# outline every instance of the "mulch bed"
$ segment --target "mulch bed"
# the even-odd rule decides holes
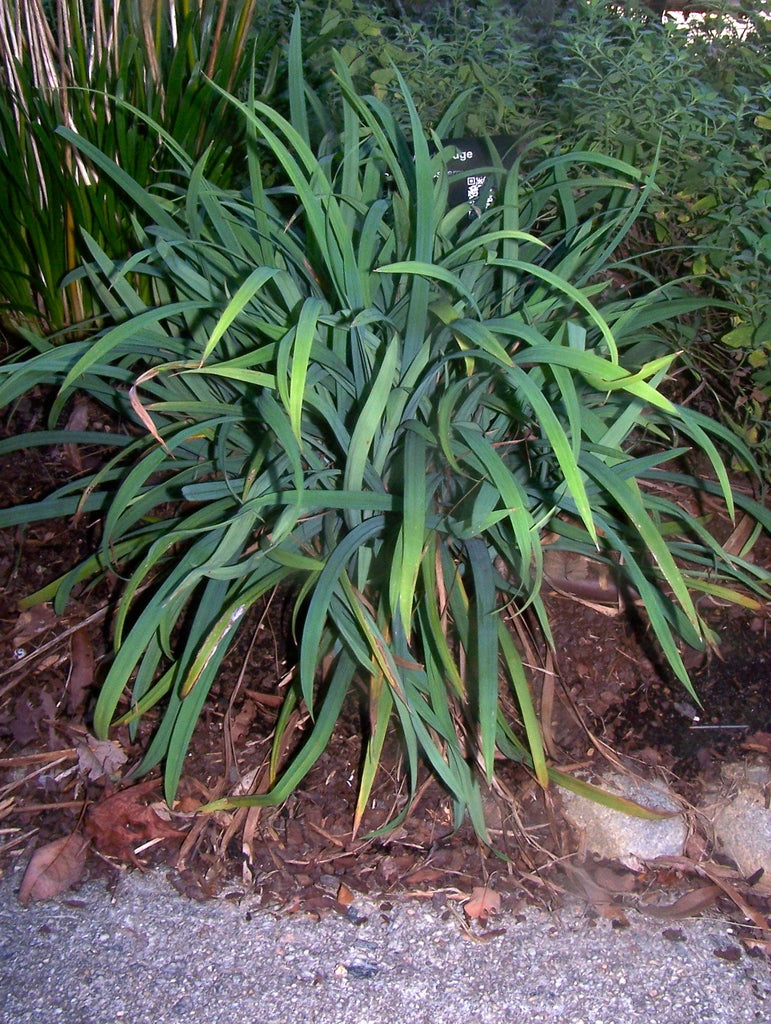
[[[591,911],[624,923],[624,907],[670,907],[671,918],[690,913],[700,903],[718,905],[738,920],[771,910],[768,896],[713,856],[708,837],[696,831],[682,863],[638,872],[576,857],[578,841],[565,826],[556,794],[543,792],[524,768],[503,763],[487,806],[491,846],[481,843],[467,824],[455,828],[450,800],[437,783],[426,775],[407,819],[395,830],[372,837],[403,808],[408,793],[398,750],[388,750],[359,835],[351,836],[361,749],[360,709],[353,694],[332,740],[299,792],[281,806],[200,816],[195,810],[213,797],[266,788],[272,730],[292,659],[286,619],[279,602],[254,612],[228,657],[196,730],[174,809],[166,808],[158,776],[120,782],[138,761],[153,724],[150,716],[133,739],[121,728],[106,746],[88,732],[95,691],[109,648],[109,593],[106,585],[78,593],[61,618],[46,604],[19,612],[19,600],[83,558],[93,544],[94,523],[77,523],[39,523],[0,533],[0,691],[0,869],[73,832],[89,839],[84,877],[111,876],[123,866],[168,865],[178,889],[198,899],[249,889],[288,911],[347,911],[349,893],[406,894],[425,899],[468,899],[482,888],[513,902],[525,898],[553,907],[567,889],[581,893]],[[750,612],[727,606],[704,610],[722,641],[720,651],[690,662],[702,709],[661,666],[643,624],[628,612],[598,607],[556,591],[549,596],[556,646],[555,660],[534,665],[533,679],[549,718],[548,741],[556,763],[571,770],[597,766],[608,752],[633,767],[665,773],[681,795],[694,801],[727,759],[771,755],[771,635],[768,610]],[[73,452],[40,449],[0,462],[0,505],[9,506],[36,499],[73,474]],[[746,942],[768,950],[757,922]],[[33,402],[15,409],[14,416],[32,418]],[[769,558],[768,543],[756,557]]]

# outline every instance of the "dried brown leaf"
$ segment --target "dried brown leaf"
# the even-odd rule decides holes
[[[117,776],[122,766],[127,761],[127,756],[118,743],[107,740],[99,740],[87,734],[83,742],[76,744],[79,771],[82,776],[93,781],[98,781],[106,776],[113,777]]]
[[[170,841],[179,841],[185,838],[185,832],[176,829],[161,819],[152,808],[140,801],[159,784],[155,780],[149,780],[118,792],[91,807],[88,814],[86,829],[100,853],[141,866],[135,849],[153,840]]]
[[[14,627],[12,643],[15,649],[23,648],[31,640],[36,638],[41,634],[53,630],[59,620],[51,604],[39,604],[21,612]]]
[[[755,520],[751,515],[745,514],[739,521],[732,533],[722,544],[723,549],[728,553],[735,556],[739,555],[750,537],[755,527]]]
[[[88,402],[81,397],[75,399],[73,408],[67,421],[65,429],[72,431],[84,431],[88,425],[89,413]],[[83,471],[83,465],[79,447],[74,444],[64,444],[63,450],[75,474],[80,475]]]
[[[464,904],[464,912],[469,919],[487,921],[490,916],[496,915],[500,912],[501,902],[500,894],[486,886],[473,887],[471,896]]]
[[[350,906],[354,901],[354,895],[350,888],[343,883],[341,883],[337,893],[337,900],[340,905],[346,908]]]
[[[627,871],[619,871],[607,866],[599,866],[596,871],[594,877],[597,884],[610,893],[619,894],[632,892],[637,885],[637,881],[634,873]]]
[[[138,387],[155,377],[160,372],[159,368],[152,368],[139,376],[129,390],[129,397],[132,408],[149,432],[168,454],[172,453],[159,433],[152,418],[143,405],[138,396]]]
[[[752,922],[763,931],[767,931],[771,926],[771,921],[764,916],[760,911],[747,902],[737,886],[720,877],[709,869],[705,868],[704,873],[708,878],[721,888],[723,892],[745,916],[747,920]]]
[[[92,643],[85,629],[78,629],[72,635],[70,641],[71,667],[68,682],[68,698],[67,707],[70,715],[81,714],[85,708],[90,690],[94,680],[95,658]]]
[[[694,888],[668,906],[661,907],[649,906],[645,908],[647,913],[660,919],[681,919],[694,916],[713,905],[721,894],[721,887],[709,884]]]
[[[565,862],[563,867],[572,883],[571,888],[586,899],[602,917],[616,922],[620,925],[626,927],[629,922],[622,908],[607,889],[596,882],[585,869]]]
[[[258,711],[256,703],[252,700],[246,700],[242,708],[233,721],[231,727],[231,740],[235,747],[241,746],[251,731],[257,716]]]
[[[15,700],[13,708],[13,715],[10,726],[12,737],[19,746],[23,747],[39,738],[40,733],[39,724],[44,715],[42,707],[33,707],[30,703],[28,694],[24,693]]]
[[[26,907],[31,900],[43,900],[50,899],[65,891],[81,878],[84,869],[89,840],[77,831],[69,835],[55,840],[36,850],[28,865],[18,895],[19,902]]]
[[[736,870],[713,862],[707,863],[695,863],[683,857],[662,858],[657,859],[658,864],[665,864],[687,873],[694,874],[705,878],[721,889],[724,895],[728,897],[745,916],[747,920],[752,922],[762,931],[768,930],[771,923],[761,912],[747,902],[741,891],[741,886],[746,886],[746,882]]]

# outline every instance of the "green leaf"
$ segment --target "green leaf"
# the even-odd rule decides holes
[[[259,267],[252,271],[234,295],[223,311],[210,335],[201,357],[201,365],[205,362],[214,350],[222,337],[259,291],[266,283],[277,276],[278,271],[268,267]]]
[[[478,708],[481,754],[488,784],[493,779],[498,703],[498,627],[496,607],[496,590],[492,566],[486,546],[481,540],[471,539],[465,542],[474,581],[473,605],[475,622],[474,664],[473,669]]]
[[[481,315],[473,294],[463,283],[459,277],[440,265],[416,260],[404,260],[376,268],[376,273],[387,274],[408,274],[442,282],[450,287],[465,299],[477,315]]]
[[[404,482],[403,521],[400,528],[395,561],[395,584],[390,603],[396,614],[401,616],[402,629],[407,637],[411,631],[413,606],[416,584],[424,554],[424,546],[426,542],[426,511],[429,503],[426,484],[427,454],[425,441],[416,431],[408,430],[405,437],[404,454]]]

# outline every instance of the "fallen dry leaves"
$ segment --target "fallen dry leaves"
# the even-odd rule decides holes
[[[38,639],[41,634],[53,632],[60,621],[51,604],[46,603],[34,606],[21,612],[14,626],[12,644],[15,651],[22,657],[27,654],[26,647],[34,640]]]
[[[185,832],[175,828],[143,800],[158,784],[157,780],[153,779],[122,790],[91,806],[87,814],[86,831],[100,854],[142,867],[138,852],[152,843],[179,842],[185,838]]]
[[[768,913],[770,889],[742,876],[736,869],[710,861],[697,861],[682,856],[656,858],[642,873],[620,872],[608,865],[562,863],[561,868],[566,877],[566,887],[586,900],[598,914],[621,926],[629,924],[624,909],[631,907],[646,915],[662,921],[676,921],[700,915],[706,910],[729,901],[735,906],[733,914],[742,943],[748,948],[758,949],[768,956],[771,949],[771,917]],[[666,890],[680,890],[672,902],[664,902]]]
[[[338,889],[337,896],[337,902],[346,909],[352,905],[354,901],[354,894],[350,888],[345,883],[341,883]]]
[[[665,906],[650,905],[646,907],[646,913],[660,919],[682,919],[694,916],[715,905],[722,892],[721,888],[716,885],[706,884],[696,886],[670,904]]]
[[[70,671],[67,683],[67,706],[68,714],[73,718],[80,718],[84,712],[91,688],[93,684],[96,661],[92,643],[86,630],[82,628],[75,631],[70,638]]]
[[[26,907],[31,900],[43,900],[50,899],[65,891],[81,878],[85,867],[89,839],[77,831],[70,835],[59,838],[36,850],[27,867],[18,895],[19,901]]]
[[[122,766],[127,761],[127,756],[119,744],[110,740],[99,740],[87,733],[81,742],[76,743],[79,772],[83,778],[93,781],[98,781],[104,778],[117,776]]]
[[[771,931],[771,920],[762,912],[751,904],[748,898],[750,887],[738,872],[725,866],[711,863],[695,863],[684,857],[672,857],[670,858],[659,858],[657,863],[679,870],[685,875],[693,875],[705,879],[730,900],[741,914],[767,937]]]
[[[628,926],[629,922],[620,903],[617,898],[617,891],[615,885],[608,887],[597,882],[586,868],[566,861],[562,866],[568,880],[568,888],[588,902],[600,916],[614,922],[618,925],[624,927]]]
[[[469,919],[487,922],[490,917],[500,913],[501,905],[501,897],[499,893],[487,886],[475,886],[472,890],[471,897],[464,903],[463,908],[465,914]]]

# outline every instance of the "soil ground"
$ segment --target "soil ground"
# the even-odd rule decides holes
[[[196,807],[239,786],[252,791],[266,778],[272,731],[290,660],[291,640],[279,597],[245,623],[200,719],[174,809],[165,808],[158,776],[122,785],[99,769],[89,717],[109,647],[109,592],[106,586],[78,593],[60,617],[46,604],[19,611],[19,601],[84,558],[93,544],[96,524],[81,522],[35,523],[0,533],[0,812],[0,869],[85,823],[91,842],[87,875],[111,874],[118,864],[172,864],[174,885],[198,899],[237,884],[289,909],[321,910],[345,902],[345,890],[366,893],[409,892],[427,897],[487,885],[550,905],[569,881],[561,866],[579,847],[560,815],[558,796],[544,794],[524,769],[501,763],[499,784],[488,800],[491,849],[480,842],[466,824],[456,829],[448,796],[427,776],[407,820],[396,830],[372,839],[368,834],[388,822],[407,797],[397,750],[387,751],[364,824],[356,837],[350,835],[361,750],[360,710],[353,694],[333,739],[299,792],[281,807],[196,817]],[[594,605],[556,590],[548,595],[556,645],[552,660],[534,646],[533,679],[554,763],[571,771],[590,770],[615,757],[634,769],[662,774],[683,797],[694,802],[727,760],[771,756],[771,637],[769,610],[716,605],[701,608],[721,642],[717,650],[688,657],[701,708],[663,666],[635,609]],[[99,456],[60,448],[32,450],[0,460],[0,507],[35,501]],[[689,870],[642,872],[628,880],[613,866],[594,866],[607,890],[681,885]],[[153,722],[148,721],[133,741],[124,728],[115,732],[116,751],[127,759],[112,772],[123,777],[137,763]],[[36,395],[22,400],[4,426],[6,435],[36,425]],[[710,836],[695,826],[688,851],[696,878],[699,862],[712,856]],[[769,565],[770,542],[760,539],[753,556]],[[726,537],[733,527],[717,515],[714,527]]]

